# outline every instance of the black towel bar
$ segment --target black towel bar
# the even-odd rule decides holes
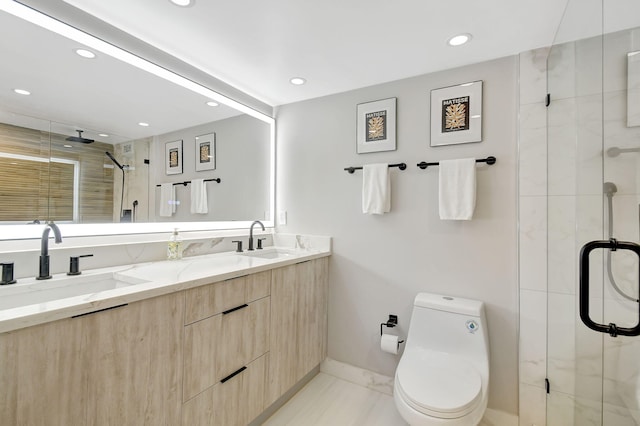
[[[182,185],[187,186],[192,181],[185,181],[181,182],[177,182],[173,183],[174,186],[178,185]],[[213,178],[211,179],[205,179],[204,182],[207,182],[214,181],[218,183],[222,182],[220,178]],[[158,187],[162,186],[159,184],[155,186]]]
[[[399,163],[395,164],[389,164],[388,167],[397,167],[401,170],[405,170],[407,167],[406,163]],[[344,168],[344,170],[351,174],[353,174],[355,170],[361,170],[364,168],[361,166],[357,167],[350,167]]]
[[[488,165],[492,165],[496,163],[496,157],[492,156],[482,159],[476,159],[476,163],[487,163]],[[439,162],[430,162],[428,163],[423,161],[423,162],[417,164],[417,168],[418,167],[424,170],[425,169],[429,166],[435,166],[439,165]]]

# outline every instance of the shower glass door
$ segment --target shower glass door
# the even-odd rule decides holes
[[[547,425],[640,425],[640,337],[614,336],[589,329],[580,319],[580,250],[587,242],[612,240],[640,243],[640,122],[634,122],[634,105],[626,105],[629,99],[635,99],[632,92],[640,87],[640,77],[634,76],[633,52],[640,50],[640,12],[636,1],[616,0],[570,0],[548,56],[547,77],[551,101],[547,111],[547,219],[548,223],[547,332],[547,376],[549,383],[547,402]],[[638,256],[631,251],[598,248],[590,253],[588,266],[588,315],[595,323],[633,328],[639,321],[638,293],[640,274]]]

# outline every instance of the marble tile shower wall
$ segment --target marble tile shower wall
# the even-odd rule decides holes
[[[606,207],[602,184],[607,181],[614,182],[619,189],[614,199],[614,233],[620,239],[638,241],[638,196],[640,185],[640,153],[610,157],[605,154],[610,147],[628,148],[640,146],[640,128],[626,128],[626,52],[634,50],[633,40],[640,35],[636,30],[617,33],[523,53],[520,60],[519,239],[520,267],[520,425],[527,425],[570,424],[597,424],[635,425],[633,415],[638,413],[628,407],[630,392],[625,385],[638,377],[638,370],[625,368],[638,363],[624,363],[625,357],[640,356],[638,339],[611,338],[591,331],[579,323],[577,289],[578,252],[586,241],[607,238]],[[618,323],[632,324],[637,306],[614,293],[603,268],[603,258],[592,258],[591,280],[592,318],[609,322],[614,314]],[[633,256],[615,255],[613,265],[618,284],[632,294],[636,285],[638,265]],[[547,124],[544,96],[547,92],[547,56],[549,68],[548,90],[552,97]],[[544,383],[545,376],[551,381],[551,392],[547,399]]]

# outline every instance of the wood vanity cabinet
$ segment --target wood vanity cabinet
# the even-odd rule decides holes
[[[266,381],[266,360],[268,356],[271,301],[270,296],[271,271],[267,271],[187,290],[185,297],[186,301],[183,392],[183,425],[246,425],[264,410],[264,392]]]
[[[0,334],[0,425],[186,425],[247,425],[321,362],[326,355],[328,273],[328,257],[313,260],[194,288],[88,314]]]
[[[181,401],[179,392],[181,372],[182,324],[184,299],[180,293],[148,299],[116,308],[0,334],[0,402],[1,424],[14,425],[179,425]]]
[[[66,319],[0,334],[0,425],[51,425],[60,426],[85,424],[86,404],[86,395],[82,367],[82,322],[74,319]]]
[[[223,382],[219,382],[185,403],[183,407],[183,426],[209,426],[213,425],[238,426],[246,425],[258,416],[265,408],[265,389],[269,354],[267,353],[246,365],[244,370]]]
[[[87,400],[87,425],[179,425],[181,403],[180,394],[182,359],[182,333],[181,320],[184,314],[184,296],[178,293],[149,299],[79,318],[84,324],[84,369],[87,374],[86,394]]]
[[[321,362],[326,356],[328,284],[328,258],[322,258],[272,270],[271,291],[271,327],[269,365],[269,381],[267,389],[267,406],[274,402]]]

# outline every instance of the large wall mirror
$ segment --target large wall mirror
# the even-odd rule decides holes
[[[0,9],[0,26],[8,37],[0,38],[0,55],[4,58],[0,73],[0,225],[23,225],[53,220],[59,223],[86,224],[123,223],[122,232],[154,229],[131,224],[179,222],[182,228],[199,229],[229,228],[258,218],[272,224],[274,197],[274,121],[270,117],[210,91],[202,86],[190,90],[169,80],[179,76],[161,77],[61,35]],[[205,208],[192,210],[192,180],[204,179]],[[170,214],[163,207],[168,183],[173,189]],[[86,58],[77,49],[93,51],[96,57]]]

